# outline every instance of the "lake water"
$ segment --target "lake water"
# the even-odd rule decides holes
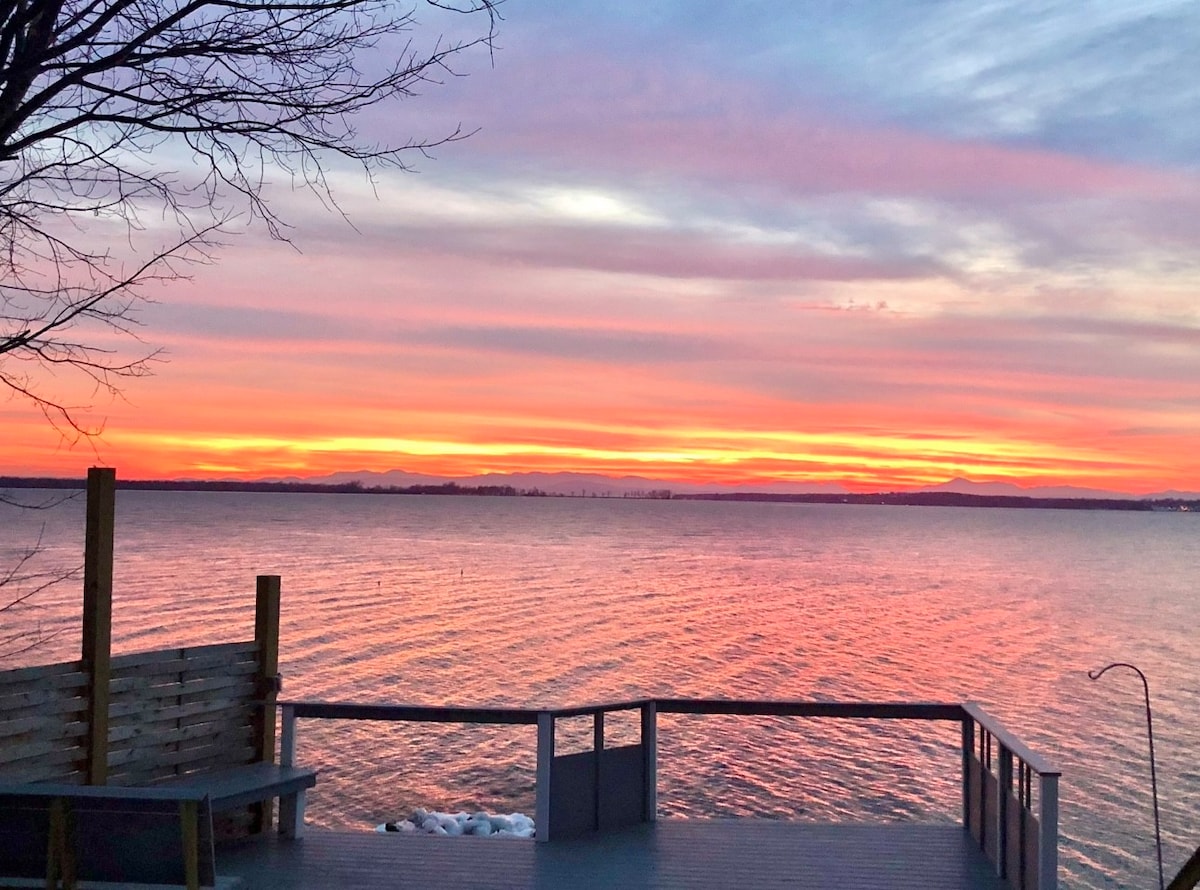
[[[1118,670],[1093,683],[1085,673],[1115,660],[1138,664],[1151,680],[1164,852],[1168,879],[1200,841],[1194,815],[1200,807],[1200,709],[1195,584],[1200,557],[1200,516],[1186,514],[581,499],[151,492],[118,494],[114,618],[114,652],[237,640],[252,637],[255,575],[283,575],[281,654],[285,697],[403,703],[545,706],[654,695],[839,700],[978,701],[1034,749],[1061,765],[1062,886],[1080,888],[1153,886],[1157,881],[1144,710],[1137,676]],[[934,724],[665,717],[660,719],[660,813],[675,815],[749,815],[801,819],[958,819],[957,727]],[[310,802],[310,818],[321,825],[368,828],[419,807],[533,812],[534,730],[308,721],[300,729],[300,759],[323,770]],[[42,567],[78,564],[83,548],[83,496],[45,512],[0,510],[0,568],[42,531]],[[39,594],[36,607],[0,617],[59,633],[24,663],[77,658],[80,582]],[[609,721],[615,744],[635,733],[633,717]],[[567,750],[590,734],[589,722],[559,736]]]

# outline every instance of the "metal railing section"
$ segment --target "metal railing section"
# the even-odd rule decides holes
[[[657,698],[606,702],[556,708],[430,706],[300,701],[279,703],[282,720],[279,757],[283,765],[294,765],[298,719],[318,719],[526,725],[537,726],[537,755],[535,821],[539,842],[636,822],[650,822],[656,819],[657,714],[726,715],[807,718],[959,721],[962,728],[962,774],[963,822],[1003,879],[1015,890],[1054,890],[1057,886],[1058,769],[1027,747],[977,704],[797,701]],[[559,719],[591,716],[593,723],[592,750],[556,756],[555,729]],[[605,737],[605,714],[626,711],[640,712],[640,740],[636,744],[608,749]]]
[[[974,702],[961,705],[963,715],[963,794],[964,824],[1002,877],[1016,890],[1051,890],[1057,886],[1058,846],[1058,785],[1061,772],[1046,759],[1031,750]]]

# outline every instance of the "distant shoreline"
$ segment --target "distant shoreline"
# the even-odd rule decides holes
[[[159,480],[117,480],[117,489],[126,490],[232,492],[529,497],[560,497],[626,499],[681,500],[908,506],[931,506],[1132,511],[1137,512],[1200,512],[1200,500],[1168,498],[1147,499],[1038,497],[1011,495],[990,495],[949,492],[807,493],[729,492],[693,493],[674,493],[667,489],[628,492],[621,494],[567,494],[503,485],[465,486],[453,482],[404,486],[365,486],[357,482],[335,484],[296,482],[263,482]],[[82,490],[87,486],[84,479],[0,476],[0,489],[31,489]]]

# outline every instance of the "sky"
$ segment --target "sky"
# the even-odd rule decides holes
[[[332,162],[327,171],[341,215],[278,177],[269,188],[273,207],[292,227],[288,245],[252,225],[184,280],[153,290],[138,334],[164,355],[153,376],[128,381],[120,398],[86,393],[99,438],[71,445],[25,402],[0,400],[0,474],[81,476],[88,465],[115,465],[121,478],[269,478],[394,469],[444,476],[562,470],[725,485],[842,483],[852,490],[897,490],[959,478],[1030,486],[1073,485],[1135,494],[1200,490],[1200,56],[1200,4],[1167,0],[772,2],[507,0],[494,49],[460,57],[456,76],[360,120],[364,138],[402,140],[464,128],[474,134],[369,181],[361,171]]]

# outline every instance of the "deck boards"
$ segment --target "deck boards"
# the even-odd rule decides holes
[[[657,890],[719,890],[744,887],[843,890],[886,887],[892,890],[1001,890],[1004,886],[962,828],[952,824],[829,825],[745,819],[672,819],[583,839],[545,844],[509,838],[451,838],[308,829],[304,839],[289,842],[266,836],[217,849],[217,872],[241,877],[243,890],[381,890],[416,888],[423,890],[543,890],[609,888]]]

